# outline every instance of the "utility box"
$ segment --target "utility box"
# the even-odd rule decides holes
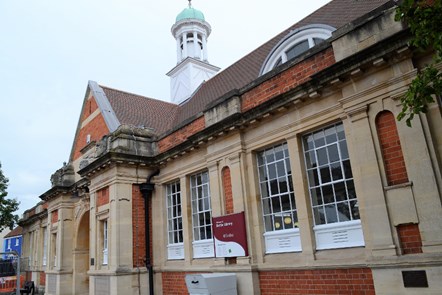
[[[236,274],[232,273],[211,273],[207,274],[190,274],[186,275],[185,279],[189,294],[192,295],[237,295],[237,283]]]

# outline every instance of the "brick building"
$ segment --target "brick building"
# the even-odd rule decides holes
[[[150,286],[157,294],[187,294],[184,276],[190,273],[236,273],[239,294],[442,294],[442,213],[441,198],[442,120],[440,99],[429,106],[428,112],[414,119],[412,129],[394,119],[401,109],[400,99],[418,71],[431,57],[408,47],[409,32],[403,24],[394,20],[395,1],[333,0],[222,71],[207,62],[207,39],[211,29],[201,12],[190,6],[179,14],[171,30],[177,41],[177,66],[170,71],[172,104],[99,85],[92,81],[88,83],[69,162],[52,175],[52,188],[40,196],[41,202],[26,212],[21,222],[24,229],[23,255],[32,257],[29,276],[48,294],[148,294]],[[222,252],[222,247],[234,247],[216,236],[215,217],[244,216],[244,254]],[[147,251],[152,263],[152,283],[145,263]],[[148,209],[145,215],[143,193],[148,196]]]

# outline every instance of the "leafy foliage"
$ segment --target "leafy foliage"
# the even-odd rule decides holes
[[[14,215],[13,213],[18,210],[19,202],[14,199],[7,199],[7,189],[9,180],[3,174],[1,167],[1,162],[0,165],[0,233],[4,229],[8,227],[12,229],[14,225],[18,222],[18,215]]]
[[[398,116],[398,120],[406,119],[406,124],[411,127],[411,122],[415,115],[427,112],[428,104],[434,102],[434,97],[442,94],[442,74],[436,69],[435,65],[442,61],[442,0],[403,0],[396,10],[396,21],[403,20],[409,27],[413,36],[410,44],[419,50],[424,51],[432,48],[435,52],[432,63],[419,71],[417,76],[412,82],[404,97],[401,100],[402,106],[402,110]]]

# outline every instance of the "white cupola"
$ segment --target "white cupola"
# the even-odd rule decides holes
[[[171,79],[171,102],[179,104],[191,96],[194,91],[205,81],[214,76],[219,70],[219,68],[208,63],[207,39],[211,32],[211,27],[205,20],[203,13],[191,6],[191,1],[189,0],[189,6],[182,11],[176,18],[176,22],[171,29],[172,34],[176,40],[177,60],[177,65],[167,74]]]

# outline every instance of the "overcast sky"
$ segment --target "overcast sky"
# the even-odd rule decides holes
[[[176,43],[170,31],[176,17],[189,3],[184,0],[163,0],[159,1],[143,0],[49,0],[28,1],[22,0],[0,0],[0,160],[3,172],[9,179],[8,196],[16,198],[21,202],[19,215],[40,201],[39,196],[51,188],[50,176],[68,160],[88,80],[93,80],[102,85],[158,99],[169,100],[169,79],[165,74],[176,65]],[[203,12],[212,29],[208,42],[208,56],[210,64],[225,68],[274,36],[328,2],[324,0],[301,1],[297,0],[193,0],[193,7]]]

